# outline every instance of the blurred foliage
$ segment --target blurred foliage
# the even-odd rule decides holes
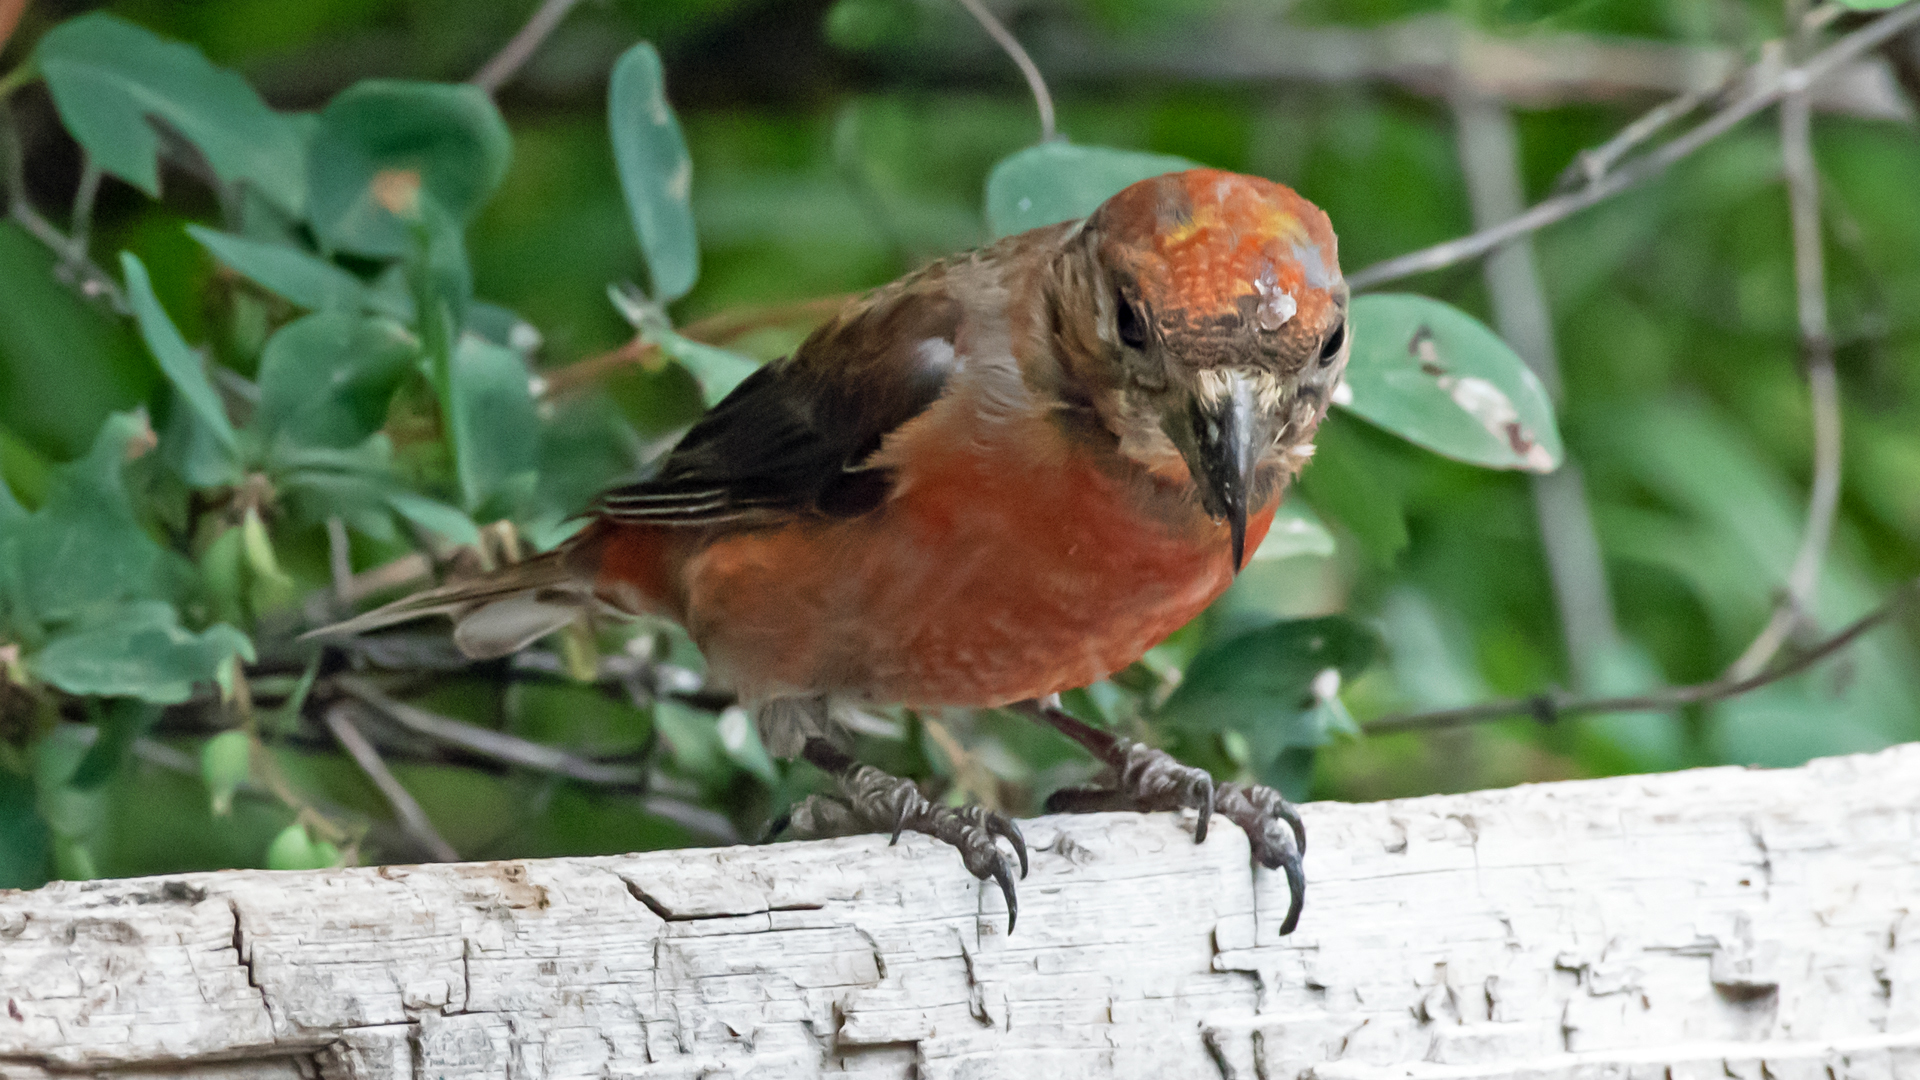
[[[769,760],[745,714],[702,684],[698,650],[668,625],[570,630],[511,663],[458,665],[437,626],[349,656],[296,642],[299,631],[343,615],[330,559],[364,582],[398,566],[473,567],[562,541],[595,491],[647,469],[702,408],[809,328],[780,306],[879,285],[926,259],[1086,210],[1122,183],[1190,161],[1284,180],[1330,213],[1349,269],[1467,231],[1470,221],[1445,105],[1366,85],[1248,86],[1138,77],[1056,85],[1065,142],[1036,147],[1033,109],[1002,58],[955,5],[929,0],[842,0],[830,7],[723,0],[583,4],[495,101],[461,81],[516,30],[533,5],[377,0],[59,3],[42,0],[0,56],[7,115],[10,188],[82,243],[54,252],[14,220],[0,229],[0,884],[227,866],[297,867],[420,857],[382,795],[329,735],[321,715],[350,701],[336,677],[352,668],[413,705],[625,779],[591,783],[355,712],[404,787],[463,857],[570,855],[750,837],[822,779],[808,767]],[[1318,797],[1369,798],[1720,762],[1783,764],[1920,737],[1920,680],[1911,625],[1873,635],[1836,662],[1738,699],[1671,712],[1365,738],[1353,718],[1549,690],[1572,682],[1523,464],[1581,463],[1627,648],[1608,667],[1610,692],[1713,678],[1766,620],[1799,540],[1811,446],[1776,136],[1755,123],[1712,145],[1660,180],[1549,229],[1536,238],[1566,384],[1557,420],[1537,382],[1471,314],[1488,310],[1476,267],[1456,267],[1356,304],[1352,407],[1329,418],[1316,457],[1251,566],[1215,607],[1115,678],[1066,696],[1069,709],[1216,771]],[[1831,301],[1846,408],[1845,499],[1814,615],[1831,630],[1920,569],[1920,145],[1910,125],[1820,117],[1815,135],[1826,195]],[[858,717],[861,755],[940,794],[1026,813],[1092,767],[1063,737],[999,712]],[[1568,4],[1305,0],[1294,20],[1372,26],[1442,8],[1487,31],[1625,34],[1755,49],[1782,21],[1775,5],[1652,0]],[[1068,22],[1119,48],[1227,11],[1209,0],[1041,0],[1016,11],[1016,31]],[[1576,151],[1604,140],[1634,115],[1628,104],[1520,114],[1527,192],[1543,196]],[[76,285],[88,255],[123,287],[127,313]],[[687,336],[743,315],[723,340]]]

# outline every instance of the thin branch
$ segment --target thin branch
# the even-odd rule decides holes
[[[439,833],[418,803],[392,773],[373,746],[354,724],[344,703],[337,703],[324,711],[323,718],[329,730],[393,808],[402,830],[436,862],[459,862],[459,854]]]
[[[579,0],[545,0],[527,22],[504,47],[489,60],[469,81],[491,95],[514,76],[576,4]]]
[[[1596,182],[1615,168],[1622,159],[1665,129],[1725,92],[1731,84],[1731,79],[1727,84],[1711,89],[1691,90],[1654,107],[1629,124],[1604,144],[1580,151],[1555,184],[1555,192],[1571,191]]]
[[[1617,649],[1619,639],[1605,564],[1578,463],[1570,457],[1556,472],[1529,477],[1537,523],[1562,632],[1562,645],[1575,685],[1582,690],[1595,690],[1605,658]],[[1476,225],[1494,226],[1524,210],[1524,190],[1516,126],[1506,105],[1464,87],[1451,96],[1458,146]],[[1482,265],[1498,331],[1526,362],[1556,402],[1563,396],[1551,310],[1535,261],[1531,237],[1522,235],[1489,255]]]
[[[1668,711],[1686,705],[1708,703],[1734,697],[1805,671],[1853,643],[1856,639],[1897,615],[1920,596],[1920,578],[1903,584],[1875,609],[1813,647],[1761,673],[1740,680],[1727,676],[1710,681],[1638,696],[1564,700],[1550,694],[1448,709],[1390,715],[1361,725],[1367,734],[1448,728],[1519,715],[1531,715],[1544,722],[1586,714]]]
[[[644,786],[649,775],[645,766],[604,764],[545,745],[445,717],[392,698],[364,678],[344,674],[334,679],[334,685],[344,693],[412,732],[493,760],[592,784],[622,786]]]
[[[1841,485],[1842,422],[1827,308],[1818,175],[1810,141],[1811,107],[1803,89],[1784,98],[1780,110],[1783,169],[1789,193],[1801,351],[1807,369],[1814,434],[1814,465],[1806,527],[1788,577],[1786,592],[1763,630],[1728,671],[1729,678],[1744,678],[1760,672],[1794,631],[1808,622],[1837,512]]]
[[[28,233],[52,251],[60,260],[59,269],[66,280],[75,281],[81,294],[90,299],[104,298],[112,310],[121,315],[132,313],[117,283],[101,268],[86,257],[84,250],[77,250],[74,241],[38,213],[29,203],[25,180],[23,154],[11,107],[0,97],[0,159],[0,180],[4,180],[9,216]]]
[[[102,170],[92,154],[83,151],[83,168],[76,190],[69,223],[72,259],[83,260],[88,257],[93,212],[103,177]]]
[[[1802,90],[1857,57],[1877,47],[1911,25],[1920,24],[1920,0],[1912,0],[1846,36],[1800,65],[1758,74],[1749,90],[1690,130],[1579,190],[1548,198],[1517,217],[1489,229],[1378,263],[1350,276],[1349,283],[1358,291],[1414,275],[1440,269],[1484,254],[1518,237],[1538,230],[1649,180],[1788,94]]]
[[[856,294],[836,294],[780,304],[751,306],[717,313],[679,328],[680,335],[708,344],[725,345],[755,330],[804,322],[816,323],[841,309]],[[632,340],[614,349],[543,374],[543,396],[554,396],[597,381],[616,371],[629,366],[650,364],[659,353],[658,347],[637,335]]]
[[[1052,98],[1041,72],[1017,38],[989,11],[981,0],[959,0],[960,4],[979,22],[989,35],[1017,66],[1025,79],[1034,98],[1042,130],[1042,143],[1056,139],[1055,111]]]
[[[351,564],[349,535],[343,519],[338,515],[329,515],[325,524],[328,541],[328,547],[330,578],[336,600],[343,606],[351,605],[353,598],[354,577]]]

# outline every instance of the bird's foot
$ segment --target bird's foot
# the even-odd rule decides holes
[[[1304,902],[1304,875],[1301,864],[1305,846],[1304,826],[1292,805],[1276,790],[1266,786],[1232,782],[1216,785],[1207,771],[1182,764],[1166,752],[1089,726],[1054,706],[1029,702],[1024,709],[1082,744],[1112,769],[1117,785],[1107,789],[1064,789],[1049,797],[1046,806],[1051,813],[1127,809],[1147,811],[1193,809],[1200,815],[1194,832],[1196,843],[1205,841],[1209,817],[1217,811],[1240,827],[1248,838],[1254,859],[1262,866],[1284,872],[1290,891],[1289,909],[1279,931],[1282,936],[1292,933],[1298,922]]]
[[[929,835],[957,849],[968,871],[981,880],[992,879],[1000,888],[1007,904],[1010,934],[1017,919],[1017,902],[1011,863],[996,841],[1005,838],[1018,857],[1020,877],[1028,872],[1029,858],[1024,838],[1014,823],[1003,815],[978,806],[955,808],[928,801],[913,783],[867,765],[856,763],[822,740],[809,740],[805,752],[808,760],[836,776],[843,798],[815,795],[794,808],[787,823],[796,835],[817,836],[886,832],[896,843],[902,831],[911,830]]]

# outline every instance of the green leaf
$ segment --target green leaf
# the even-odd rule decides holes
[[[1350,315],[1353,343],[1344,383],[1334,400],[1351,412],[1428,450],[1476,465],[1544,473],[1556,469],[1564,456],[1551,402],[1535,375],[1499,336],[1471,316],[1443,302],[1412,294],[1371,294],[1354,299]]]
[[[1371,662],[1377,650],[1377,639],[1368,628],[1342,615],[1280,622],[1215,643],[1198,654],[1158,712],[1157,721],[1174,730],[1190,732],[1238,731],[1247,738],[1256,767],[1262,767],[1288,746],[1317,746],[1327,741],[1326,717],[1316,711],[1315,679],[1331,668],[1350,681]]]
[[[1336,551],[1335,540],[1311,506],[1301,499],[1295,498],[1284,501],[1277,511],[1267,535],[1251,557],[1255,560],[1277,560],[1300,556],[1331,557]]]
[[[629,48],[614,65],[609,86],[608,122],[619,180],[639,243],[649,267],[653,301],[664,305],[687,294],[699,275],[699,251],[690,200],[692,164],[679,124],[666,98],[660,59],[651,43],[642,42]]]
[[[669,698],[660,698],[654,704],[652,717],[655,729],[666,742],[676,765],[687,775],[709,782],[717,782],[723,778],[729,761],[714,715]]]
[[[296,822],[278,834],[268,847],[266,857],[268,868],[275,870],[307,870],[328,868],[340,864],[340,853],[334,845],[324,840],[314,840],[304,823]]]
[[[1050,141],[1022,150],[1000,161],[990,172],[986,187],[986,213],[989,229],[995,238],[1086,216],[1114,194],[1140,180],[1198,167],[1197,163],[1180,157]]]
[[[218,624],[197,635],[181,627],[175,608],[163,601],[134,601],[74,630],[56,637],[26,661],[31,674],[71,694],[133,697],[156,704],[176,704],[187,700],[195,683],[213,682],[220,664],[235,656],[253,661],[253,648],[245,635],[225,624]]]
[[[103,170],[158,198],[160,138],[153,121],[161,121],[194,145],[222,182],[245,183],[287,213],[300,217],[305,207],[302,142],[298,124],[268,108],[239,75],[213,67],[195,48],[160,38],[145,29],[108,14],[94,13],[68,20],[46,33],[34,52],[63,123]]]
[[[57,461],[83,456],[108,415],[149,401],[163,378],[129,325],[62,284],[57,275],[58,259],[12,221],[0,222],[0,357],[0,422],[31,448]],[[34,495],[14,476],[17,494],[32,503]]]
[[[259,375],[260,400],[255,422],[269,440],[287,440],[299,445],[347,449],[358,445],[384,425],[391,399],[402,381],[411,373],[416,355],[413,341],[403,328],[388,320],[340,311],[323,311],[286,324],[269,339],[261,355]]]
[[[456,544],[478,545],[480,539],[477,527],[469,516],[456,508],[410,492],[396,491],[387,495],[386,501],[393,510],[410,523],[439,535]]]
[[[778,788],[780,781],[778,771],[760,738],[755,723],[745,708],[736,706],[725,709],[719,716],[715,728],[721,747],[727,758],[740,768],[752,774],[770,787]]]
[[[726,397],[759,366],[755,361],[726,350],[687,338],[656,322],[649,322],[644,331],[645,336],[688,370],[700,387],[703,400],[710,407]]]
[[[136,255],[122,251],[121,261],[127,284],[128,295],[143,338],[162,370],[199,422],[223,450],[237,455],[237,441],[233,427],[197,353],[192,350],[159,303],[144,266]]]
[[[372,306],[371,290],[352,274],[329,261],[286,245],[264,242],[189,224],[186,231],[228,268],[298,306],[315,311],[335,310],[358,311]]]
[[[34,784],[31,779],[0,767],[0,890],[37,888],[46,882],[52,840],[47,825],[37,812]]]
[[[405,256],[415,246],[409,223],[438,216],[464,225],[502,182],[511,154],[511,137],[490,97],[477,86],[367,79],[336,95],[320,113],[308,156],[310,219],[324,246],[375,256]]]
[[[73,788],[84,791],[100,786],[117,772],[124,762],[135,740],[146,733],[161,714],[161,708],[130,698],[113,701],[108,713],[95,724],[99,734],[68,782]]]
[[[210,739],[203,745],[201,753],[201,774],[210,796],[212,814],[223,817],[231,811],[233,796],[239,787],[251,777],[253,741],[246,731],[236,729],[223,732]]]
[[[531,373],[519,353],[473,336],[465,336],[455,348],[450,369],[450,414],[448,420],[461,492],[469,511],[476,510],[489,498],[522,484],[531,485],[538,463],[539,427],[531,392]]]
[[[155,596],[162,549],[144,530],[133,509],[123,479],[124,462],[151,444],[152,432],[141,414],[118,414],[103,425],[90,454],[55,471],[46,499],[37,513],[16,527],[12,552],[19,594],[28,613],[42,623],[59,623],[77,619],[93,609],[125,598]]]

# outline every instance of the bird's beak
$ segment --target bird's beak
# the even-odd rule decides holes
[[[1229,524],[1235,574],[1243,565],[1250,488],[1261,450],[1270,440],[1269,424],[1257,407],[1253,382],[1240,373],[1226,373],[1222,379],[1211,380],[1190,398],[1184,410],[1176,409],[1166,418],[1165,429],[1186,460],[1205,509],[1215,519]]]

